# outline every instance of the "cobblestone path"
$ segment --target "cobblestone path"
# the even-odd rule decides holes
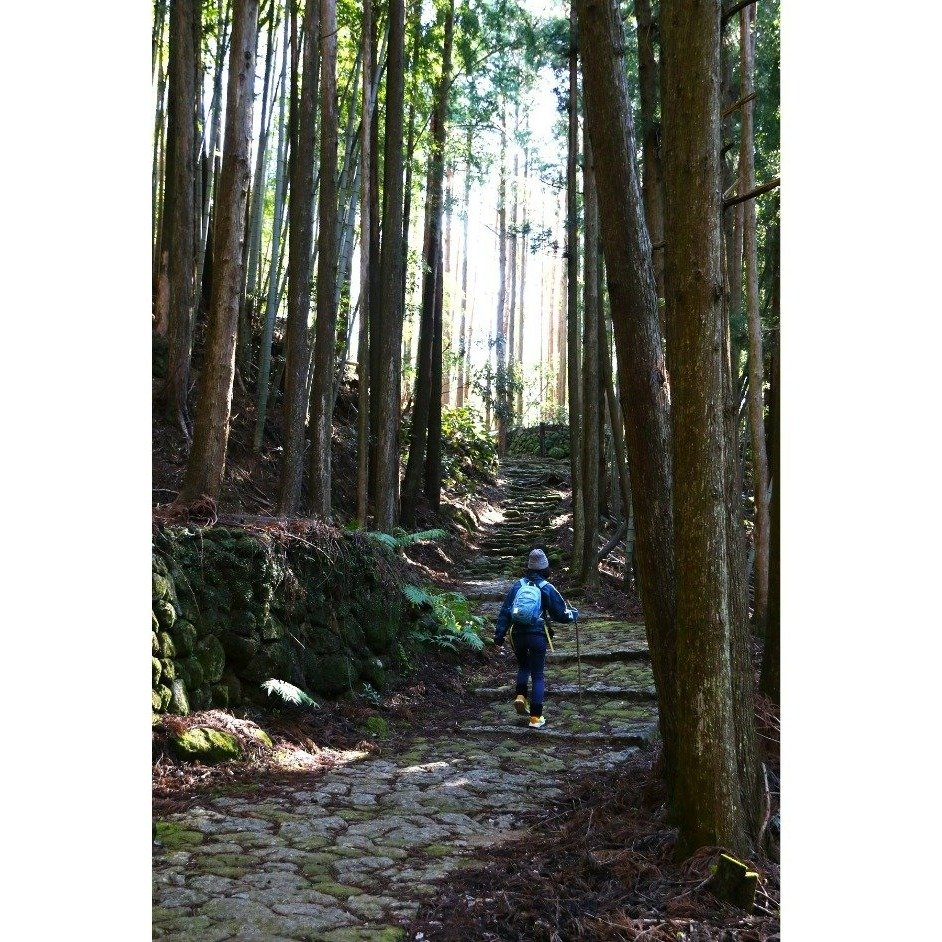
[[[457,870],[474,866],[474,849],[522,835],[515,827],[520,814],[559,796],[567,775],[590,770],[611,771],[654,734],[654,693],[642,626],[602,618],[581,620],[583,689],[580,703],[574,638],[567,625],[560,628],[547,665],[547,727],[532,732],[512,708],[512,666],[508,664],[506,687],[486,687],[470,679],[482,709],[478,717],[431,739],[414,737],[402,753],[371,758],[358,753],[304,788],[258,799],[247,794],[216,797],[157,823],[163,848],[154,850],[153,937],[178,942],[281,942],[391,942],[406,938],[405,929],[421,898],[436,892],[436,883]],[[506,463],[502,467],[508,511],[482,534],[480,555],[469,568],[463,589],[483,613],[494,616],[510,579],[558,512],[563,493],[553,483],[562,479],[552,463]]]

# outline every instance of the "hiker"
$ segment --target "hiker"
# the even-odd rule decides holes
[[[543,549],[533,549],[529,554],[526,574],[512,584],[505,598],[497,620],[494,641],[498,646],[503,645],[507,631],[511,628],[511,644],[519,665],[514,706],[519,715],[530,715],[529,728],[539,728],[545,725],[543,713],[544,685],[544,667],[548,641],[552,634],[547,625],[547,614],[559,622],[574,622],[579,614],[578,610],[569,607],[555,587],[545,579],[549,573],[549,561]],[[528,708],[526,697],[529,676],[533,681],[532,697]]]

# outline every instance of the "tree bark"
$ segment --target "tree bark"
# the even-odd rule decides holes
[[[520,266],[518,316],[518,327],[516,339],[517,348],[515,357],[518,367],[521,372],[516,390],[516,401],[515,412],[519,424],[523,426],[523,380],[522,369],[525,296],[528,250],[530,242],[529,235],[528,210],[528,188],[529,153],[525,148],[524,153],[523,188],[521,236],[519,240],[521,257]]]
[[[358,424],[357,523],[362,530],[368,526],[370,432],[370,394],[369,325],[371,309],[371,283],[370,272],[372,233],[375,220],[372,215],[374,174],[373,145],[371,132],[373,107],[372,89],[373,77],[373,0],[363,0],[361,43],[363,66],[362,74],[361,143],[360,163],[362,180],[360,198],[360,323],[358,343]]]
[[[720,103],[720,3],[716,0],[693,8],[679,0],[663,0],[661,12],[666,241],[665,266],[674,433],[673,480],[677,654],[675,665],[677,721],[673,807],[679,831],[678,853],[686,855],[703,846],[724,846],[740,854],[749,854],[755,831],[756,796],[743,786],[754,777],[756,755],[740,755],[739,721],[753,721],[751,699],[737,706],[737,696],[745,693],[737,676],[736,649],[744,635],[745,625],[736,625],[731,583],[728,514],[727,368],[723,359],[726,333],[723,277]]]
[[[584,305],[582,351],[583,382],[581,435],[582,439],[581,459],[582,463],[584,549],[579,581],[589,587],[597,587],[599,583],[598,560],[600,477],[599,431],[600,427],[599,318],[598,267],[598,203],[592,163],[592,146],[588,142],[585,147],[584,182]]]
[[[466,339],[466,323],[468,276],[468,247],[471,177],[470,157],[472,150],[472,129],[470,123],[467,130],[467,143],[468,164],[465,171],[461,275],[461,291],[459,369],[457,400],[458,407],[464,406],[469,380],[470,343]]]
[[[654,49],[655,24],[650,0],[636,0],[639,88],[641,107],[643,170],[642,190],[649,233],[652,242],[659,243],[664,240],[663,175],[660,149],[661,125],[657,118],[658,90],[658,75]],[[664,255],[659,253],[653,259],[658,298],[664,298]],[[665,312],[662,308],[662,331],[664,327]]]
[[[168,368],[162,396],[166,418],[180,427],[187,438],[190,432],[188,398],[194,317],[196,218],[194,200],[196,139],[196,97],[195,76],[199,60],[198,34],[200,26],[200,6],[192,0],[172,0],[170,8],[169,94],[167,142],[173,158],[166,164],[172,172],[164,200],[169,208],[166,249],[168,281]]]
[[[512,196],[510,224],[506,237],[509,243],[508,259],[509,265],[509,309],[507,319],[507,391],[505,396],[508,425],[513,420],[515,400],[514,389],[519,380],[519,366],[515,361],[515,344],[517,333],[515,321],[516,316],[517,268],[518,223],[518,191],[519,155],[516,140],[519,129],[519,102],[515,107],[514,137],[512,143],[514,150],[513,171],[511,179],[511,192]]]
[[[280,297],[278,292],[284,193],[284,177],[287,143],[285,131],[285,110],[288,50],[288,17],[286,13],[283,26],[283,54],[280,81],[278,132],[276,162],[276,176],[271,256],[265,319],[261,344],[257,388],[256,423],[253,445],[256,453],[260,451],[264,433],[268,405],[271,363],[271,349],[278,304]]]
[[[310,506],[313,514],[326,521],[331,520],[331,457],[333,390],[337,313],[336,281],[338,276],[338,222],[337,169],[338,125],[336,73],[337,49],[336,0],[320,0],[321,84],[321,138],[319,201],[319,250],[317,284],[317,315],[311,398],[311,431]]]
[[[585,554],[585,498],[582,455],[582,391],[579,349],[579,317],[578,294],[579,259],[578,231],[579,225],[578,194],[579,127],[578,38],[576,4],[570,1],[569,89],[568,120],[566,251],[567,255],[567,330],[566,341],[571,473],[572,485],[573,541],[570,571],[575,574],[582,573]]]
[[[290,115],[291,141],[289,211],[288,292],[285,346],[284,449],[278,503],[278,513],[288,517],[296,514],[301,501],[309,360],[308,325],[311,297],[311,252],[313,237],[314,144],[319,79],[318,48],[320,6],[316,0],[307,3],[304,15],[304,42],[300,97],[298,93],[298,40],[296,28],[297,0],[291,0],[292,30],[292,87]]]
[[[189,502],[205,495],[217,501],[220,494],[225,467],[233,384],[236,336],[242,285],[242,246],[249,177],[249,148],[251,135],[257,34],[258,0],[233,0],[233,32],[230,52],[224,151],[216,204],[215,261],[210,317],[192,449],[184,478],[181,499]]]
[[[383,213],[380,286],[381,330],[379,339],[376,399],[378,406],[374,492],[375,522],[378,530],[390,532],[394,526],[399,486],[398,435],[399,411],[399,363],[401,355],[403,316],[401,287],[402,281],[403,164],[404,36],[404,0],[389,0],[389,52],[386,93],[386,126],[384,160],[384,209]]]
[[[429,427],[425,473],[424,492],[430,508],[435,513],[439,513],[441,506],[442,476],[442,397],[441,393],[443,373],[444,273],[443,257],[440,255],[438,260],[433,331],[431,387],[431,395],[429,407]]]
[[[593,150],[605,268],[617,353],[617,365],[637,533],[636,574],[643,609],[658,697],[659,717],[668,785],[675,775],[674,614],[675,605],[671,477],[670,393],[662,344],[650,240],[643,212],[631,109],[623,60],[624,40],[617,4],[612,0],[577,0],[583,48],[593,52],[583,58],[587,126]]]
[[[431,146],[426,194],[426,229],[424,253],[421,320],[409,455],[403,488],[402,519],[405,526],[411,525],[414,519],[420,489],[424,476],[426,494],[440,495],[440,480],[437,486],[429,476],[427,450],[431,439],[435,439],[435,447],[440,449],[441,423],[441,386],[442,320],[439,294],[443,293],[442,244],[444,161],[453,36],[454,6],[453,1],[446,12],[442,67],[431,122]],[[440,451],[438,475],[440,479]]]
[[[752,451],[752,476],[755,514],[754,539],[755,552],[753,628],[760,635],[764,633],[767,616],[769,577],[769,510],[767,502],[768,469],[764,422],[764,392],[762,330],[759,308],[756,219],[755,200],[743,202],[743,252],[745,264],[746,307],[748,331],[748,353],[749,383],[748,387],[749,421]],[[755,189],[753,110],[755,102],[749,101],[742,108],[740,171],[740,196]],[[747,96],[753,92],[754,52],[753,7],[746,7],[741,12],[740,30],[742,95]]]
[[[507,436],[507,368],[506,363],[507,341],[506,316],[507,242],[506,181],[506,156],[507,144],[506,121],[506,103],[502,104],[497,217],[498,261],[498,278],[497,301],[495,316],[495,357],[496,361],[495,384],[495,411],[497,423],[497,440],[498,454],[501,458],[506,454]]]

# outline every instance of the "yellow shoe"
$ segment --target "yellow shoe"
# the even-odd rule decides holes
[[[546,721],[544,716],[531,716],[528,724],[529,728],[537,729],[542,727],[545,725]]]
[[[529,707],[523,695],[518,695],[514,702],[514,706],[518,715],[525,716],[529,712]]]

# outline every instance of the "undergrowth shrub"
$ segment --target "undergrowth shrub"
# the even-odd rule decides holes
[[[402,587],[403,593],[412,604],[429,609],[430,618],[420,619],[413,631],[413,638],[421,644],[454,651],[463,645],[477,651],[483,650],[486,625],[486,619],[482,616],[473,614],[468,599],[459,592],[427,590],[408,584]]]
[[[540,439],[539,426],[509,430],[508,436],[508,454],[512,457],[536,457],[540,455]],[[557,459],[567,459],[570,455],[570,440],[569,426],[547,426],[545,430],[545,445],[547,457]]]

